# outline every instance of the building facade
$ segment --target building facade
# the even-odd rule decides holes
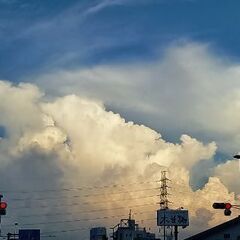
[[[145,228],[140,228],[138,224],[136,224],[134,219],[130,219],[132,218],[130,217],[127,219],[121,219],[120,223],[113,227],[113,232],[112,236],[113,240],[157,240],[154,233],[147,232]]]
[[[195,235],[185,239],[186,240],[240,240],[240,216],[238,217],[233,219],[222,224],[218,225],[203,232],[199,233]]]
[[[92,228],[90,231],[90,240],[107,240],[107,232],[105,227],[95,227],[97,228]]]

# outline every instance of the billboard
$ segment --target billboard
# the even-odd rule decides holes
[[[180,210],[164,209],[160,209],[158,210],[157,211],[157,225],[160,226],[183,226],[185,227],[189,225],[189,223],[188,210]]]
[[[20,230],[19,231],[19,240],[40,240],[40,229],[22,229]]]

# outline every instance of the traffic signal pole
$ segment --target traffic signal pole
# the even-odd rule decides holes
[[[1,193],[0,196],[0,237],[3,237],[1,233],[2,233],[1,224],[1,217],[2,215],[6,215],[7,202],[6,204],[6,202],[2,202],[3,195]]]
[[[174,226],[174,236],[175,240],[178,240],[178,226]]]
[[[1,214],[0,217],[0,238],[2,236],[1,231]],[[0,206],[1,204],[1,203],[3,196],[4,195],[0,194]]]

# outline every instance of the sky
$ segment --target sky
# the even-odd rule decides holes
[[[1,164],[0,173],[1,190],[9,203],[9,214],[6,218],[5,231],[12,229],[11,224],[16,221],[23,227],[32,226],[27,224],[47,221],[73,221],[67,224],[59,223],[40,226],[44,231],[65,230],[112,224],[111,216],[117,216],[122,213],[119,209],[125,205],[123,199],[129,197],[128,206],[157,203],[149,191],[155,189],[162,170],[167,170],[171,179],[173,208],[184,207],[190,210],[190,227],[183,230],[182,236],[187,236],[226,220],[223,214],[211,208],[212,201],[238,201],[239,191],[239,162],[231,157],[240,151],[240,56],[239,1],[207,0],[36,0],[0,0],[0,158]],[[142,224],[154,229],[154,223],[142,220],[154,217],[154,213],[142,213],[149,208],[135,210],[136,217]],[[54,206],[54,196],[62,206],[67,201],[64,218]],[[78,231],[54,233],[61,239],[71,239]],[[101,220],[85,222],[79,219],[106,216],[111,220]],[[95,201],[104,202],[105,214],[93,211],[104,208],[95,206]],[[88,230],[81,229],[83,239],[88,239]],[[41,214],[36,204],[44,205],[42,216],[31,216]],[[111,189],[115,183],[120,183],[121,187]],[[21,217],[26,214],[24,207],[28,209],[29,216]],[[78,199],[77,204],[73,205],[73,199]],[[89,199],[87,205],[85,198],[87,194]],[[142,200],[145,195],[151,199]],[[142,188],[135,183],[144,184]],[[81,186],[85,188],[79,192]]]

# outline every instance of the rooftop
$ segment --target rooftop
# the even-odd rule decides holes
[[[216,226],[205,231],[199,233],[190,237],[185,239],[186,240],[194,240],[199,239],[197,240],[204,239],[204,237],[208,237],[225,229],[236,225],[240,225],[240,216],[239,216],[235,218]]]

